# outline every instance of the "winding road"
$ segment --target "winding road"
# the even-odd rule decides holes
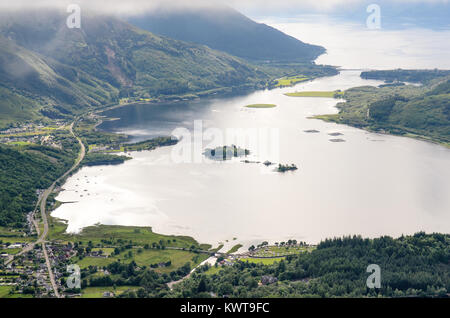
[[[38,203],[38,205],[40,201],[40,208],[42,220],[44,224],[44,228],[37,241],[31,243],[24,247],[21,252],[17,253],[14,257],[20,256],[27,252],[32,250],[37,244],[41,244],[43,251],[48,271],[50,281],[56,297],[60,298],[60,296],[51,266],[50,260],[46,248],[45,241],[48,234],[49,227],[48,222],[46,210],[47,200],[49,195],[53,192],[55,187],[58,182],[64,179],[77,168],[85,156],[85,147],[80,138],[76,136],[73,131],[73,127],[76,121],[76,120],[70,125],[69,130],[72,136],[77,140],[80,145],[80,152],[73,166],[60,177],[52,183],[50,187],[44,191]],[[33,224],[35,225],[38,236],[40,231],[37,222],[33,219]],[[7,260],[6,264],[10,263],[14,258],[12,258]]]

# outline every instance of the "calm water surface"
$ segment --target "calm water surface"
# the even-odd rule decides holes
[[[336,100],[328,98],[293,98],[282,93],[299,90],[328,90],[343,89],[363,85],[377,85],[381,82],[361,80],[359,71],[344,71],[339,75],[300,84],[295,87],[257,92],[244,96],[212,99],[157,105],[140,105],[125,107],[110,111],[106,114],[119,120],[104,123],[101,128],[108,131],[128,133],[137,141],[156,136],[171,134],[175,128],[182,127],[192,130],[195,120],[202,120],[203,128],[234,128],[279,129],[279,162],[296,164],[300,170],[282,174],[260,164],[246,164],[236,160],[224,162],[173,163],[173,147],[167,147],[148,152],[131,153],[133,159],[119,166],[86,167],[68,180],[57,200],[77,202],[62,205],[51,215],[68,220],[68,231],[74,232],[95,223],[150,226],[159,233],[190,235],[202,242],[214,244],[228,240],[228,246],[241,242],[246,246],[266,240],[273,242],[293,238],[315,243],[327,237],[355,234],[369,236],[410,234],[420,230],[450,233],[450,150],[441,146],[406,138],[375,134],[346,126],[333,124],[306,118],[315,114],[336,113]],[[277,104],[275,109],[249,109],[242,106],[255,103]],[[263,161],[268,159],[256,150],[251,158]],[[330,142],[331,138],[342,138],[346,142],[336,143]],[[309,129],[315,129],[320,133],[304,133]],[[344,134],[338,137],[328,135],[336,132]],[[405,56],[409,63],[415,56]]]

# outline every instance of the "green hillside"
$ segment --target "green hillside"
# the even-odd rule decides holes
[[[181,10],[165,10],[165,8],[137,16],[133,16],[128,19],[134,25],[146,30],[180,40],[203,44],[215,49],[220,50],[239,57],[254,61],[287,61],[308,62],[312,61],[325,52],[325,48],[305,43],[263,23],[257,23],[232,8],[216,4],[209,6],[186,7]]]
[[[198,92],[227,88],[253,88],[265,85],[270,75],[243,61],[227,54],[213,50],[205,46],[178,41],[154,35],[113,17],[83,14],[83,27],[79,29],[70,29],[65,26],[66,13],[42,10],[38,12],[25,12],[6,15],[2,14],[0,21],[0,108],[1,119],[0,128],[5,126],[16,120],[31,120],[44,116],[52,118],[64,118],[87,108],[117,102],[120,97],[139,97],[143,98],[167,96],[177,97]]]
[[[71,166],[76,156],[76,144],[72,142],[67,134],[59,137],[65,146],[64,150],[42,146],[35,145],[17,146],[8,146],[0,145],[0,226],[5,226],[24,227],[25,213],[31,212],[34,208],[37,198],[36,190],[47,188]]]
[[[258,66],[223,52],[214,50],[204,45],[179,41],[145,31],[115,17],[83,12],[82,29],[69,29],[66,25],[67,14],[58,10],[38,10],[0,14],[0,129],[14,122],[47,118],[65,118],[97,106],[118,103],[122,98],[128,101],[190,98],[220,93],[231,93],[266,87],[270,81],[281,76],[302,74],[310,78],[337,73],[333,67],[317,66],[308,62],[281,62]]]
[[[392,87],[373,87],[369,86],[353,88],[345,91],[344,97],[346,102],[338,104],[339,113],[335,115],[325,115],[315,116],[318,118],[376,131],[378,131],[424,139],[450,145],[450,76],[444,77],[438,75],[434,79],[428,78],[424,81],[429,83],[423,86],[413,86],[409,85]]]
[[[104,104],[118,99],[118,90],[112,86],[76,68],[65,65],[15,44],[13,41],[0,36],[0,112],[1,116],[0,125],[3,126],[12,120],[19,120],[34,119],[44,115],[51,118],[63,118],[68,114],[75,113],[82,108]]]
[[[61,20],[52,24],[46,24],[44,30],[35,27],[41,15],[36,18],[36,23],[27,22],[24,26],[19,24],[21,34],[28,34],[25,39],[17,38],[18,43],[24,47],[31,48],[62,63],[78,68],[92,75],[117,87],[125,88],[139,86],[151,89],[150,93],[167,95],[175,92],[179,94],[191,91],[246,84],[252,78],[265,75],[257,72],[255,68],[229,55],[212,50],[204,46],[186,43],[158,36],[134,27],[129,24],[111,16],[103,16],[83,14],[83,25],[81,29],[69,29],[64,25],[60,26],[58,22],[64,22],[65,15],[61,16]],[[174,81],[173,91],[166,91],[165,82]],[[6,31],[10,34],[17,32],[11,27]],[[42,39],[37,46],[32,39]]]

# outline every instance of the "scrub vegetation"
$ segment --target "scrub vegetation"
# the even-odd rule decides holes
[[[348,125],[375,131],[417,138],[440,143],[448,146],[450,142],[450,76],[443,77],[441,72],[437,72],[438,76],[431,80],[429,72],[421,73],[413,73],[415,77],[411,79],[412,75],[400,76],[397,71],[392,71],[393,75],[388,77],[389,71],[384,71],[382,78],[396,78],[420,81],[426,83],[421,86],[414,86],[410,85],[381,87],[364,86],[346,90],[344,96],[346,101],[337,105],[339,114],[314,116],[314,118]],[[369,74],[364,76],[380,78],[377,72],[373,75]]]

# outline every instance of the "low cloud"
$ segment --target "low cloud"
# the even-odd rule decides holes
[[[57,8],[64,10],[71,3],[79,4],[82,9],[98,11],[106,13],[129,14],[143,13],[157,9],[172,10],[185,10],[186,8],[207,7],[211,8],[221,5],[227,5],[238,9],[264,11],[268,13],[272,10],[279,11],[295,9],[296,10],[321,11],[328,12],[336,9],[349,8],[355,5],[367,3],[384,3],[404,5],[425,3],[430,4],[448,4],[450,0],[391,0],[387,2],[384,0],[322,0],[169,0],[94,0],[15,0],[13,1],[4,1],[0,2],[0,10],[18,10],[48,8]]]

